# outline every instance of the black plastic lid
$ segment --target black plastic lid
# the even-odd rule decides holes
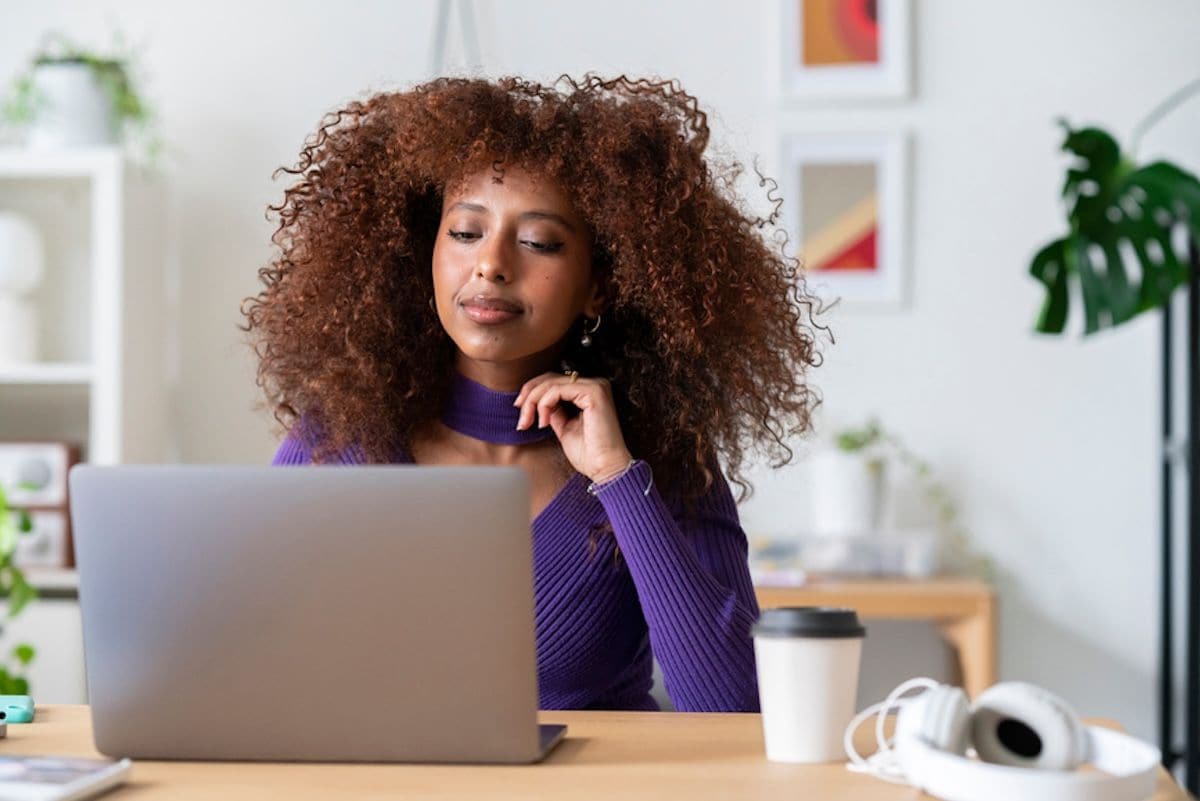
[[[775,608],[763,610],[752,631],[753,635],[781,637],[841,638],[865,637],[865,629],[858,620],[855,610],[849,608],[808,606]]]

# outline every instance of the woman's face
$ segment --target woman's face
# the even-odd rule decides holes
[[[440,321],[464,358],[486,362],[515,362],[531,374],[556,368],[561,342],[570,325],[582,314],[595,318],[601,304],[592,273],[590,232],[557,183],[512,166],[505,166],[501,183],[495,182],[491,168],[469,177],[460,186],[446,191],[432,259],[434,294]]]

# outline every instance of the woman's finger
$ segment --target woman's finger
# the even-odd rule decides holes
[[[551,413],[550,420],[550,425],[558,439],[561,440],[564,435],[564,430],[569,418],[560,406]]]
[[[572,383],[569,378],[560,375],[533,388],[525,399],[517,428],[524,428],[526,423],[532,425],[535,413],[539,427],[544,427],[548,422],[550,411],[562,401],[571,401],[581,409],[593,406],[591,395],[597,387],[596,382],[586,379],[580,379]]]
[[[517,397],[514,401],[514,406],[522,406],[528,395],[528,393],[538,386],[561,375],[553,372],[546,372],[535,377],[527,381],[522,387]]]
[[[604,402],[604,386],[597,381],[593,380],[571,382],[568,379],[547,384],[539,396],[536,404],[540,424],[548,423],[550,413],[563,402],[571,402],[582,411],[601,408]]]
[[[521,410],[518,420],[518,429],[522,429],[534,423],[534,416],[537,412],[537,404],[543,395],[555,382],[554,378],[550,377],[531,387],[526,394],[521,404]],[[564,378],[559,374],[558,379]]]
[[[550,385],[540,396],[536,404],[536,408],[539,428],[545,427],[548,424],[550,415],[557,407],[563,396],[562,385]],[[577,383],[572,386],[578,386]]]

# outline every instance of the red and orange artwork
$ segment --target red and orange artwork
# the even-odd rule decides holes
[[[800,5],[800,60],[803,66],[818,66],[860,64],[878,64],[880,60],[879,50],[880,32],[877,0],[796,0]]]
[[[878,213],[877,166],[872,163],[828,163],[801,165],[800,185],[803,189],[800,203],[801,225],[803,233],[802,254],[807,270],[874,272],[879,270],[877,247],[879,223]]]

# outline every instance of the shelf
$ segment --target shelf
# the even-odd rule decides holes
[[[79,582],[77,570],[70,568],[37,568],[29,567],[23,569],[26,579],[37,592],[38,600],[77,600],[79,592]],[[0,594],[0,613],[4,612],[7,595]]]
[[[90,364],[86,363],[62,362],[48,363],[12,364],[0,364],[0,384],[41,385],[88,384],[92,379],[93,372]]]
[[[76,569],[32,568],[26,568],[24,572],[27,580],[31,585],[40,591],[77,591],[79,586],[78,575]]]
[[[122,158],[120,147],[84,147],[47,151],[42,151],[9,146],[0,148],[0,178],[38,178],[89,177],[103,170],[113,168],[121,162]]]

